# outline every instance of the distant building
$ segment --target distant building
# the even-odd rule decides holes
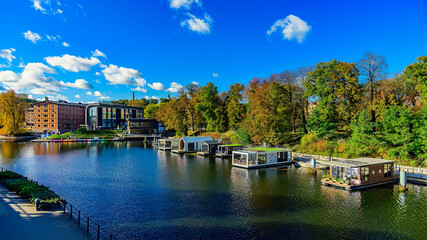
[[[78,103],[70,103],[66,101],[55,101],[45,100],[45,101],[34,103],[34,132],[39,133],[48,133],[46,132],[61,133],[76,130],[85,123],[85,115],[86,104]]]
[[[33,127],[34,123],[34,108],[28,108],[26,109],[25,110],[25,125],[28,127]]]
[[[162,124],[153,119],[144,119],[144,108],[102,102],[102,103],[91,104],[87,105],[85,112],[86,114],[85,123],[87,130],[114,129],[120,129],[127,130],[127,134],[159,134],[163,129]]]

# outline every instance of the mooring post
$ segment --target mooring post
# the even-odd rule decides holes
[[[73,208],[72,204],[71,206],[70,204],[70,220],[72,220]]]
[[[88,216],[87,218],[87,229],[86,230],[88,236],[89,233],[89,222],[90,220]]]
[[[78,225],[80,228],[80,211],[78,211]]]
[[[315,169],[316,167],[316,159],[314,158],[313,157],[311,161],[312,165],[312,168]]]
[[[97,236],[97,240],[101,239],[100,238],[100,225],[98,225]]]
[[[400,172],[400,184],[402,187],[406,187],[407,181],[406,176],[406,172],[402,170]]]

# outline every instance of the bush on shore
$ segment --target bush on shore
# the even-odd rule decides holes
[[[42,210],[50,210],[55,209],[60,207],[60,202],[65,202],[58,195],[44,186],[39,185],[32,181],[24,179],[22,175],[9,171],[4,172],[0,172],[0,180],[9,190],[17,192],[17,194],[23,197],[28,199],[34,205],[35,199],[39,198],[40,202],[39,209]]]

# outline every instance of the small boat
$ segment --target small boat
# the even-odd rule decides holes
[[[124,138],[116,137],[114,137],[112,141],[117,141],[115,142],[120,141],[124,141]]]

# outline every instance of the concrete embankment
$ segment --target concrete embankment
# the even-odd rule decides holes
[[[17,194],[6,189],[4,186],[0,185],[0,239],[29,240],[27,239],[38,240],[63,239],[67,240],[82,239],[90,239],[82,230],[76,227],[75,223],[69,220],[68,215],[64,214],[62,210],[52,211],[35,211],[34,205],[30,204],[27,199],[20,198]]]

